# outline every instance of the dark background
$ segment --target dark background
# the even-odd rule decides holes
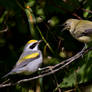
[[[17,61],[23,50],[23,48],[27,41],[31,39],[35,39],[40,40],[38,39],[43,39],[44,42],[39,46],[43,54],[44,60],[42,68],[43,67],[49,65],[54,65],[60,62],[65,59],[69,58],[75,54],[83,48],[84,44],[79,42],[72,37],[69,33],[68,31],[61,32],[62,28],[62,26],[61,26],[67,19],[71,18],[92,20],[92,10],[91,12],[92,6],[92,0],[0,0],[0,31],[1,31],[7,27],[5,26],[8,26],[8,30],[9,31],[0,33],[0,77],[4,76],[7,73],[11,70]],[[90,50],[90,52],[81,58],[77,60],[62,70],[61,70],[56,73],[55,74],[60,87],[65,92],[67,92],[64,90],[68,90],[72,90],[68,92],[85,92],[83,91],[86,90],[91,90],[92,88],[91,83],[90,83],[92,79],[92,53]],[[8,87],[0,89],[1,90],[0,92],[31,92],[32,89],[32,92],[58,92],[57,87],[55,81],[54,83],[53,75],[49,75],[51,76],[41,78],[38,80],[24,84],[25,85],[17,85],[13,87]],[[48,43],[49,47],[45,44]],[[92,92],[90,91],[85,91],[86,92]],[[77,84],[81,84],[81,86],[79,85]]]

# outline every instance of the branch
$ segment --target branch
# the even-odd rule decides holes
[[[6,26],[6,28],[2,30],[0,30],[0,33],[7,32],[8,28],[8,26]]]
[[[87,9],[81,8],[81,10],[83,10],[85,12],[91,13],[92,15],[92,11]]]
[[[91,48],[88,48],[79,52],[75,55],[70,58],[65,60],[60,63],[53,66],[49,66],[42,68],[41,69],[42,73],[41,71],[41,74],[27,79],[23,79],[18,81],[15,83],[10,83],[12,82],[5,84],[0,84],[0,88],[12,86],[26,82],[40,78],[53,74],[58,71],[62,69],[71,63],[75,60],[79,58],[85,54],[89,52],[88,51],[92,50],[92,46]]]

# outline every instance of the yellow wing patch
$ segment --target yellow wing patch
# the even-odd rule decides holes
[[[29,40],[27,43],[29,44],[33,42],[37,42],[37,40]]]
[[[33,53],[25,56],[18,61],[17,64],[21,64],[19,63],[23,62],[28,59],[32,59],[37,57],[38,55],[39,57],[39,53],[37,52],[35,53]]]
[[[37,57],[39,54],[38,52],[34,53],[33,53],[24,57],[24,59],[29,59]]]

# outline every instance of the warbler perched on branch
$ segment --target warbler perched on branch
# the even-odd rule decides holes
[[[32,40],[28,41],[24,48],[24,50],[21,55],[18,61],[15,66],[9,73],[2,77],[3,78],[7,77],[8,76],[17,74],[20,75],[18,74],[22,75],[20,74],[25,75],[29,75],[37,71],[40,66],[41,66],[43,59],[41,51],[38,49],[38,46],[41,41],[42,40],[39,41],[35,40]]]
[[[86,43],[91,42],[92,40],[92,22],[87,20],[83,20],[73,19],[69,19],[62,25],[66,27],[62,30],[67,30],[65,29],[69,30],[70,34],[76,39],[81,42]]]

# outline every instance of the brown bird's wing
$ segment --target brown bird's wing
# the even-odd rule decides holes
[[[92,35],[92,29],[88,29],[86,30],[77,36],[78,37],[85,36]]]
[[[86,29],[84,33],[83,31],[83,34],[88,35],[92,35],[92,29]]]

